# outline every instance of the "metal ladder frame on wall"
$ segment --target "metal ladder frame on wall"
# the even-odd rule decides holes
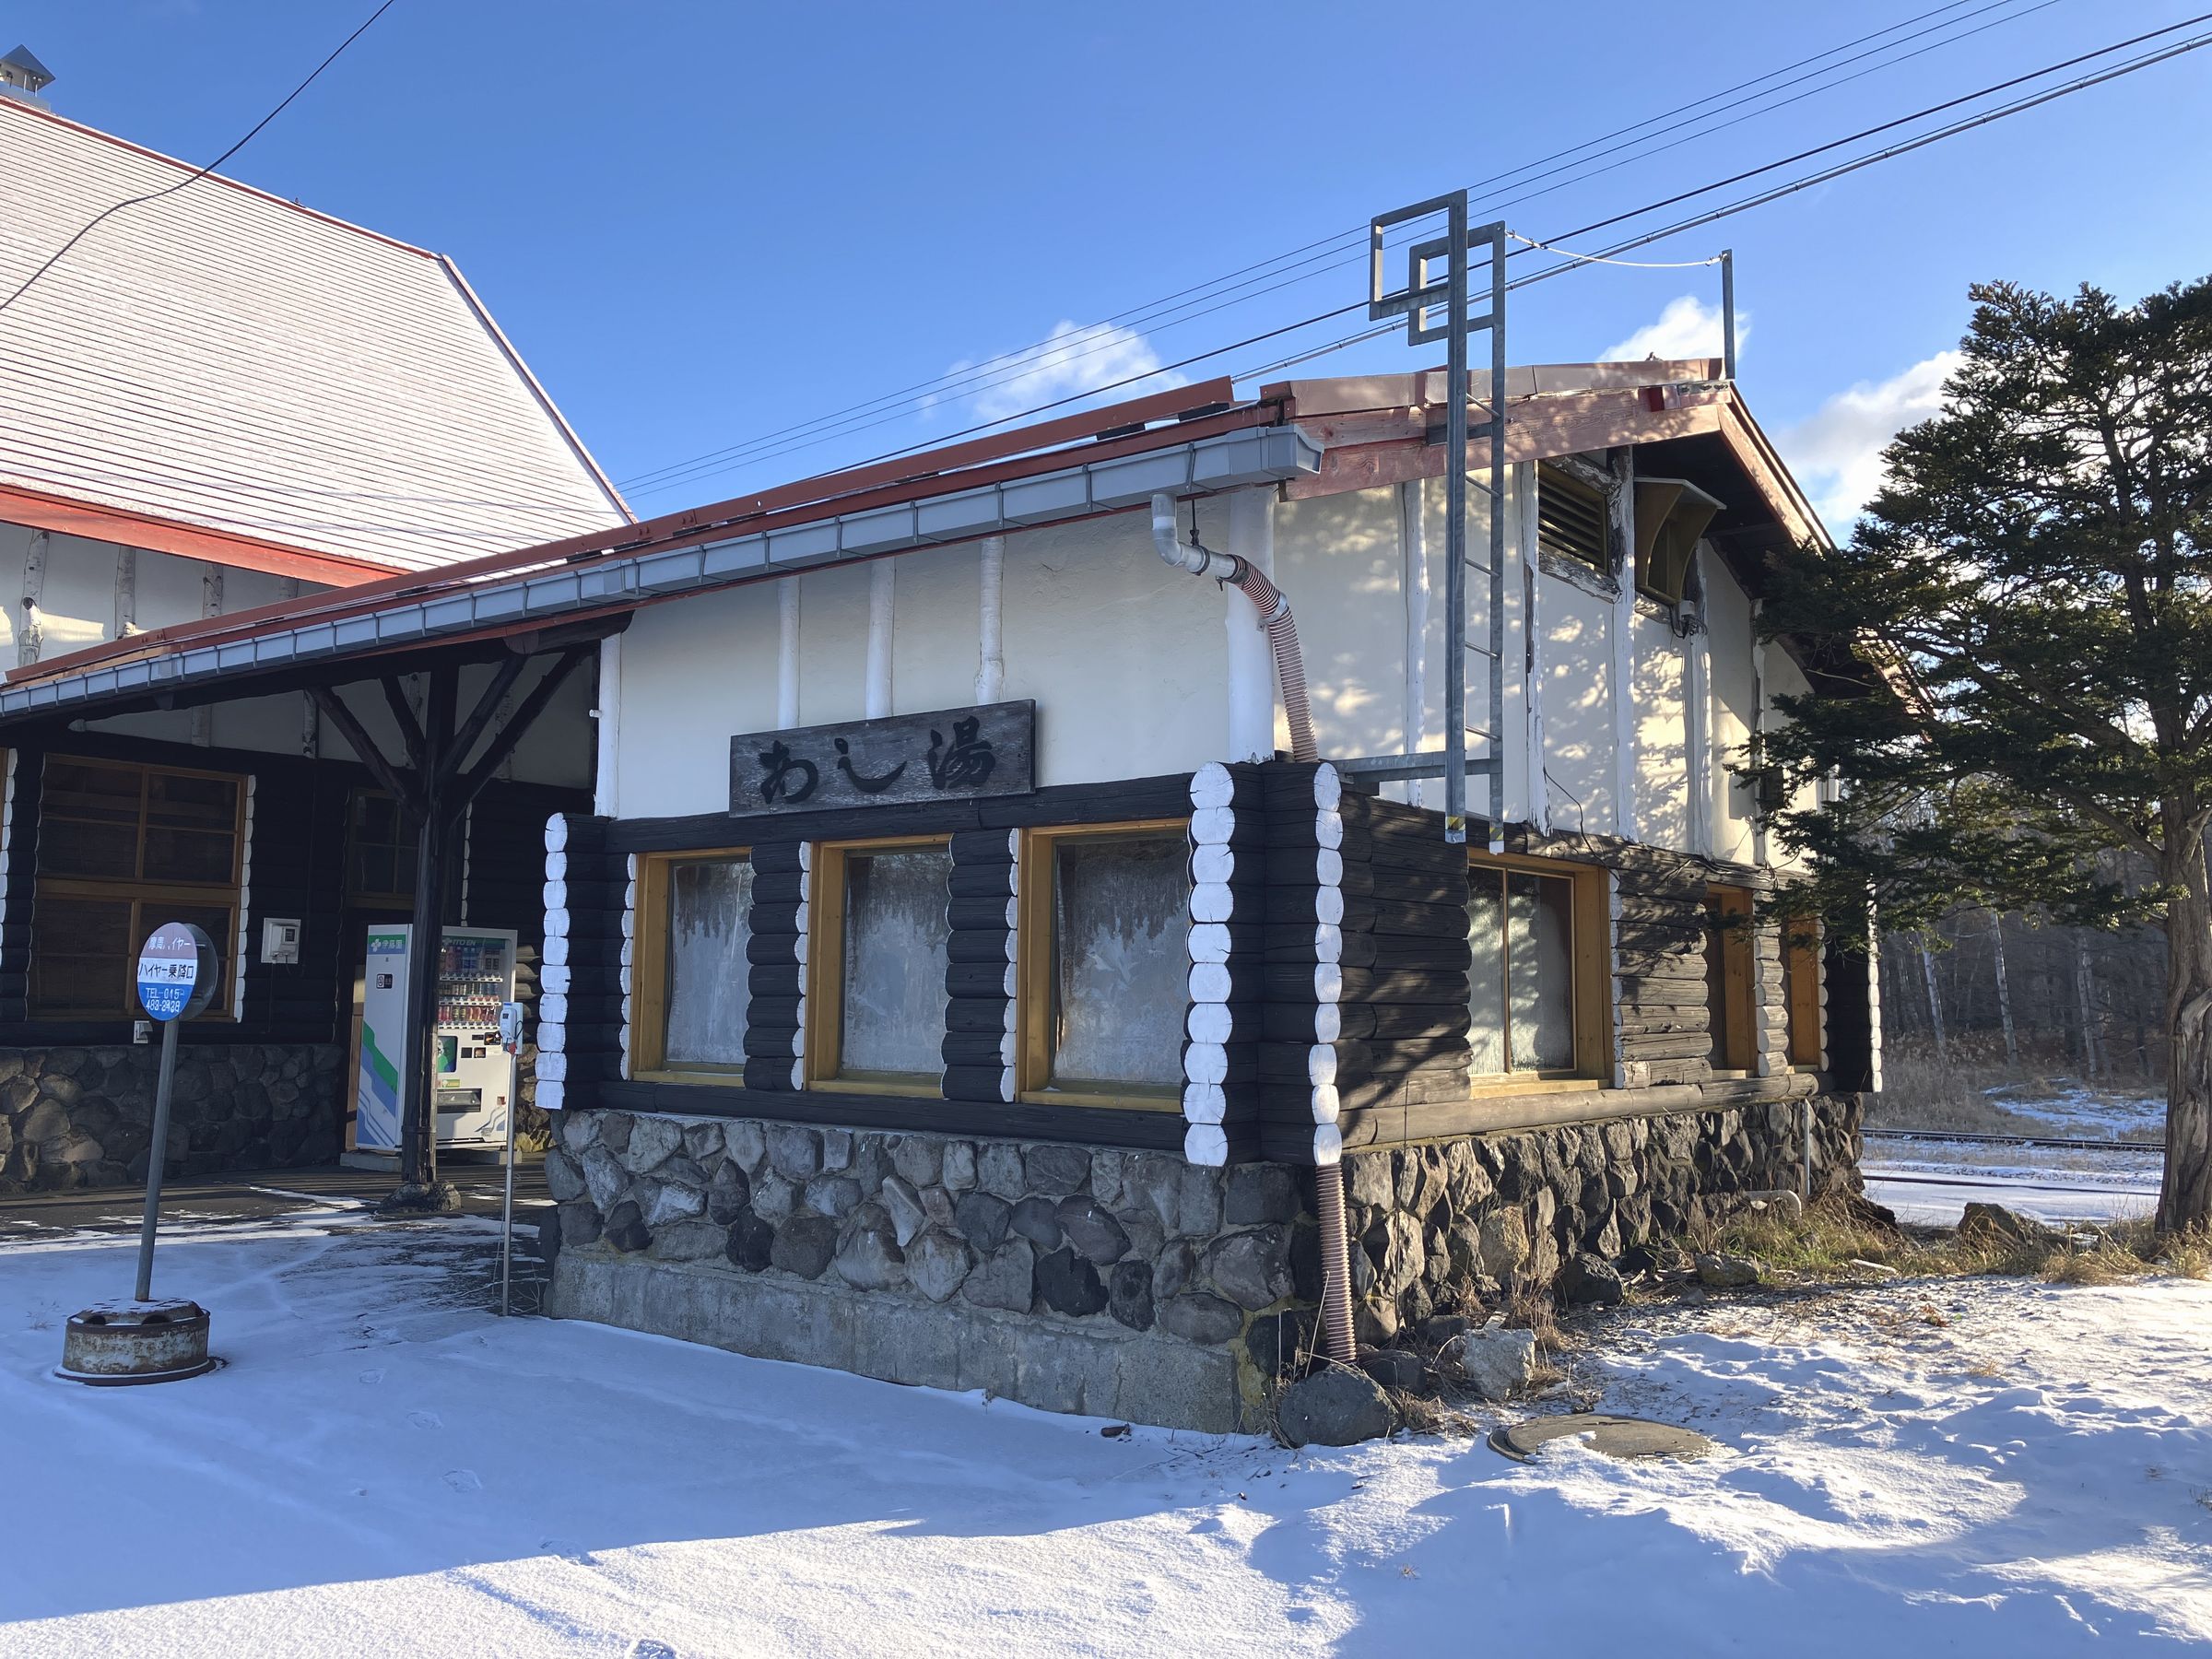
[[[1503,702],[1505,525],[1506,225],[1500,219],[1469,234],[1467,193],[1464,190],[1379,215],[1371,221],[1369,313],[1373,322],[1404,315],[1410,347],[1446,340],[1448,386],[1445,444],[1448,644],[1445,682],[1444,748],[1337,761],[1339,771],[1379,780],[1406,780],[1441,776],[1445,780],[1445,840],[1455,843],[1466,841],[1467,776],[1478,771],[1488,777],[1488,817],[1492,851],[1500,847],[1504,815],[1504,743],[1500,730]],[[1470,437],[1487,440],[1488,485],[1474,484],[1489,497],[1488,518],[1488,647],[1472,647],[1468,641],[1467,453]],[[1410,244],[1405,287],[1388,289],[1383,267],[1385,233],[1394,226],[1441,214],[1446,218],[1446,234]],[[1470,649],[1488,659],[1488,683],[1486,725],[1473,734],[1488,742],[1488,756],[1472,760],[1467,755],[1466,658]],[[1487,330],[1491,353],[1487,420],[1469,426],[1468,335]],[[1470,316],[1470,266],[1479,249],[1488,259],[1488,310]],[[1431,266],[1441,261],[1444,276],[1432,277]]]

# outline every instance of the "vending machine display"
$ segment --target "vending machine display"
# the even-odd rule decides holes
[[[502,1143],[514,1088],[514,1059],[500,1044],[499,1010],[514,994],[515,932],[449,927],[441,935],[432,1044],[436,1137],[443,1146],[491,1146]],[[356,1098],[356,1146],[364,1149],[396,1148],[399,1143],[400,1065],[405,1044],[406,977],[413,934],[409,924],[380,924],[369,929]]]

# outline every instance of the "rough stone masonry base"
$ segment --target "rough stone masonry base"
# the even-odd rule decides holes
[[[582,1111],[562,1113],[546,1173],[559,1209],[548,1311],[794,1362],[825,1365],[901,1383],[986,1392],[1041,1407],[1216,1432],[1266,1430],[1277,1382],[1312,1340],[1321,1261],[1311,1173],[1266,1162],[1202,1169],[1171,1154],[719,1119]],[[1548,1288],[1577,1250],[1612,1256],[1637,1241],[1689,1229],[1734,1193],[1796,1186],[1808,1102],[1792,1100],[1736,1109],[1511,1132],[1347,1157],[1344,1170],[1360,1340],[1381,1346],[1435,1311],[1465,1312]],[[1858,1112],[1855,1096],[1812,1099],[1815,1192],[1857,1189]]]

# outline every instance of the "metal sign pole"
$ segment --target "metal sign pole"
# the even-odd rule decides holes
[[[147,1183],[137,1262],[135,1300],[141,1303],[151,1300],[153,1260],[164,1171],[180,1019],[164,1019],[157,1090],[149,1143]]]
[[[502,1226],[500,1316],[510,1317],[511,1304],[512,1249],[515,1178],[516,1123],[521,1100],[514,1080],[514,1060],[519,1049],[523,1014],[522,1004],[510,1001],[500,1007],[499,1027],[502,1047],[508,1053],[510,1065],[505,1143],[505,1171]]]

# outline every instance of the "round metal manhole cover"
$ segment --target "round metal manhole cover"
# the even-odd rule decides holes
[[[1673,1425],[1644,1419],[1594,1413],[1572,1413],[1536,1418],[1494,1430],[1488,1439],[1493,1449],[1515,1461],[1529,1462],[1547,1443],[1571,1438],[1606,1455],[1626,1459],[1665,1457],[1686,1460],[1700,1458],[1713,1450],[1713,1442],[1700,1433]]]

